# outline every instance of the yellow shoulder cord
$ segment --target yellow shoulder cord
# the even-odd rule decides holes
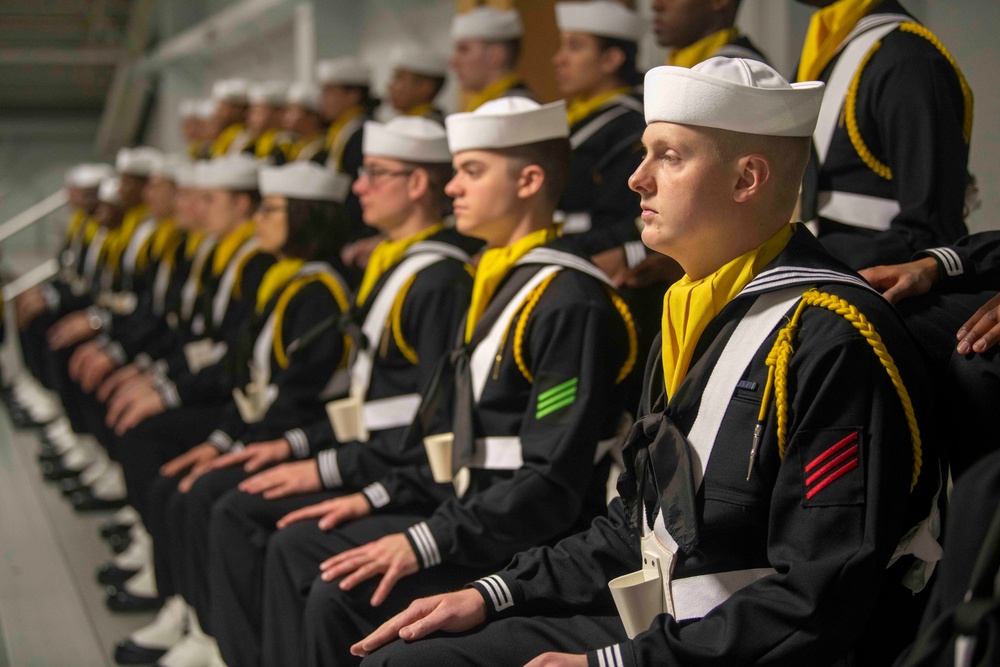
[[[616,379],[615,384],[620,384],[632,371],[636,363],[638,350],[637,335],[633,318],[629,308],[622,297],[612,288],[609,285],[606,290],[614,306],[621,316],[626,328],[628,340],[628,354],[625,362],[620,370]]]
[[[892,180],[891,168],[877,159],[866,145],[858,127],[857,116],[857,96],[861,78],[864,69],[873,55],[881,47],[881,42],[876,42],[862,60],[850,84],[846,98],[844,111],[847,130],[851,142],[860,158],[872,171],[885,180]],[[962,72],[954,59],[937,37],[922,25],[909,22],[900,25],[898,29],[921,37],[930,42],[947,60],[957,74],[964,101],[963,136],[966,144],[970,143],[973,120],[973,105],[972,92]]]
[[[514,334],[513,349],[515,363],[522,374],[529,383],[533,383],[533,378],[523,358],[523,343],[528,321],[531,313],[546,289],[559,272],[554,272],[540,283],[536,288],[531,291],[520,308],[520,315],[515,314],[511,321],[517,318]],[[506,340],[506,331],[504,337]]]
[[[860,333],[872,348],[888,375],[900,399],[911,437],[914,463],[910,490],[915,487],[922,467],[922,449],[920,432],[909,395],[904,385],[894,361],[878,333],[868,319],[847,301],[832,294],[810,290],[805,292],[788,324],[781,330],[766,360],[768,375],[754,436],[754,444],[751,454],[751,468],[766,420],[771,393],[775,394],[776,428],[779,457],[784,459],[787,442],[788,402],[787,373],[793,351],[793,340],[805,307],[812,306],[823,308],[842,316]]]
[[[418,274],[413,274],[403,285],[399,291],[393,303],[390,314],[390,322],[393,338],[398,348],[403,355],[411,364],[416,365],[419,360],[417,352],[405,340],[402,332],[401,323],[401,317],[403,305],[408,291],[414,282]]]
[[[283,340],[283,334],[282,330],[284,313],[291,299],[305,286],[314,282],[320,282],[329,289],[342,313],[347,311],[349,304],[348,299],[340,283],[329,274],[319,273],[301,277],[290,282],[281,293],[274,310],[275,316],[273,343],[273,353],[280,368],[287,368],[289,364]],[[349,350],[349,345],[345,343],[344,355],[339,366],[343,366],[346,361]]]
[[[245,267],[250,260],[257,255],[260,254],[260,250],[255,248],[246,254],[240,261],[236,269],[236,277],[234,281],[231,294],[237,298],[241,298],[241,289],[242,277]]]

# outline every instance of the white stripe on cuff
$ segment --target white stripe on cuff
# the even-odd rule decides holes
[[[619,644],[615,644],[597,650],[598,663],[602,667],[624,667],[624,663],[622,658]]]
[[[961,260],[957,254],[951,248],[945,247],[928,249],[926,252],[932,255],[940,261],[944,267],[946,274],[950,277],[954,277],[960,275],[964,272]]]
[[[289,444],[294,458],[301,459],[308,457],[309,453],[309,445],[304,431],[300,428],[295,428],[285,433],[285,437]]]
[[[501,577],[495,574],[478,580],[478,581],[489,593],[496,611],[498,612],[513,606],[513,599],[508,587]]]
[[[336,449],[329,449],[320,452],[317,457],[320,477],[324,487],[329,489],[342,487],[343,481],[339,468]]]
[[[386,488],[381,483],[377,482],[364,487],[362,491],[371,503],[374,508],[379,508],[383,507],[389,503],[390,497]]]
[[[426,522],[421,522],[407,529],[417,547],[425,569],[441,563],[441,558],[438,548]]]
[[[642,241],[634,241],[623,244],[628,268],[633,268],[644,260],[647,254],[646,248]]]
[[[232,438],[223,431],[216,429],[208,436],[207,440],[222,452],[227,452],[232,448],[233,442]]]

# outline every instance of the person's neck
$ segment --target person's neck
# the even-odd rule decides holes
[[[571,98],[580,100],[584,102],[612,92],[625,85],[615,77],[610,77],[601,81],[596,85],[590,89],[571,96]]]
[[[700,280],[716,272],[735,259],[763,245],[776,234],[788,223],[777,217],[766,218],[768,222],[762,223],[752,219],[745,219],[739,226],[728,228],[716,237],[708,240],[700,239],[690,252],[679,251],[675,258],[691,280]],[[748,230],[739,232],[734,234],[734,230]]]
[[[427,229],[441,221],[430,215],[428,211],[418,209],[414,211],[401,223],[392,227],[385,232],[387,238],[391,241],[400,241],[413,236]]]
[[[512,76],[516,73],[514,71],[502,69],[496,69],[489,72],[485,79],[485,84],[478,90],[471,92],[478,93],[482,93],[502,80]]]
[[[554,209],[541,208],[531,209],[519,217],[515,218],[511,224],[506,226],[492,238],[487,240],[489,247],[497,248],[510,246],[531,234],[553,225],[553,219]]]
[[[702,33],[697,36],[687,44],[674,46],[674,48],[679,49],[686,48],[716,34],[721,31],[734,27],[734,21],[728,16],[714,16],[706,25]]]

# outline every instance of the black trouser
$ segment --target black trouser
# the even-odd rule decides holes
[[[203,443],[214,428],[225,405],[217,405],[182,407],[149,417],[117,439],[116,455],[124,470],[129,503],[139,512],[149,529],[147,514],[151,496],[150,491],[162,465],[199,444]],[[165,509],[166,496],[162,501]]]
[[[340,495],[341,491],[323,492],[268,501],[259,495],[233,490],[222,497],[214,506],[209,534],[209,566],[211,626],[223,657],[228,665],[261,665],[262,604],[265,556],[269,541],[276,531],[276,522],[290,512]]]
[[[208,559],[209,555],[209,528],[213,507],[218,499],[248,476],[240,466],[210,472],[199,478],[186,494],[174,489],[167,503],[166,530],[167,534],[166,549],[158,552],[167,555],[168,562],[162,564],[171,570],[170,579],[177,590],[195,610],[202,628],[208,634],[213,634],[210,628]],[[162,563],[157,562],[156,567],[158,572]]]
[[[387,599],[377,608],[369,603],[380,578],[375,577],[358,585],[350,591],[340,591],[339,581],[325,582],[319,578],[319,564],[329,557],[368,543],[387,535],[402,532],[425,517],[386,514],[348,523],[330,532],[320,531],[315,521],[296,524],[275,533],[268,546],[264,577],[262,665],[344,665],[358,662],[349,652],[350,646],[367,635],[383,622],[406,607],[416,598],[458,588],[487,572],[447,565],[442,565],[407,576],[397,583]]]
[[[387,667],[427,665],[434,667],[454,665],[493,667],[520,667],[542,653],[553,651],[579,654],[613,645],[628,640],[618,615],[600,616],[579,616],[568,617],[516,617],[493,621],[476,630],[460,634],[439,633],[415,642],[396,641],[376,651],[364,660],[363,667]]]
[[[25,331],[21,332],[19,337],[22,355],[25,366],[40,383],[47,388],[53,389],[51,364],[53,356],[47,342],[46,335],[48,328],[58,320],[53,313],[47,312],[36,317]]]

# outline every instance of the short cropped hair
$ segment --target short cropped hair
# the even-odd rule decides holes
[[[511,175],[516,176],[521,170],[530,165],[538,165],[545,174],[542,193],[547,204],[556,207],[566,187],[568,178],[571,149],[569,140],[565,138],[556,138],[528,144],[495,150],[510,160]]]

